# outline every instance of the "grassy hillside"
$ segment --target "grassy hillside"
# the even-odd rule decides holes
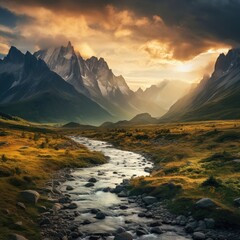
[[[155,169],[150,177],[142,177],[132,180],[133,192],[138,193],[147,193],[158,197],[168,205],[170,210],[178,214],[192,212],[196,218],[210,217],[214,217],[219,225],[223,226],[239,224],[240,216],[240,210],[234,204],[234,199],[240,197],[240,121],[212,121],[210,122],[199,122],[172,124],[164,124],[152,126],[142,126],[123,128],[106,129],[102,128],[97,131],[83,131],[80,133],[86,136],[111,142],[120,148],[142,153],[151,158],[155,165]],[[215,201],[220,207],[211,211],[199,211],[194,207],[194,203],[199,199],[204,197],[208,197]]]
[[[44,186],[47,180],[51,179],[56,171],[66,167],[85,167],[106,162],[105,156],[98,152],[91,152],[84,147],[59,134],[53,129],[35,125],[20,119],[11,120],[7,119],[0,119],[0,187],[1,191],[0,206],[0,239],[3,240],[9,239],[9,233],[19,233],[31,239],[40,239],[37,221],[37,216],[39,213],[39,206],[49,204],[43,199],[40,200],[37,206],[27,205],[26,211],[17,207],[16,203],[21,200],[19,196],[19,191],[27,189],[37,189]],[[17,222],[23,222],[20,227]]]

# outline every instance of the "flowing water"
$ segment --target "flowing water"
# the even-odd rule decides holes
[[[139,218],[137,213],[145,211],[135,203],[129,203],[127,197],[119,198],[116,194],[109,192],[104,192],[103,189],[109,187],[114,188],[124,180],[122,179],[129,179],[136,176],[145,176],[149,174],[143,170],[147,167],[152,168],[152,163],[150,162],[141,155],[129,151],[125,151],[114,148],[111,144],[101,141],[93,140],[82,137],[72,137],[73,140],[84,145],[91,150],[97,151],[101,151],[105,156],[109,157],[108,163],[90,168],[76,169],[72,174],[74,178],[73,181],[67,181],[61,186],[61,190],[71,195],[73,201],[78,204],[78,211],[82,214],[74,220],[81,224],[85,220],[89,220],[92,224],[81,225],[80,228],[81,232],[86,233],[114,233],[120,226],[125,227],[126,225],[125,221],[134,223],[133,227],[139,224],[146,224],[154,219]],[[148,239],[166,239],[181,240],[187,239],[170,231],[161,237],[152,235],[148,235]],[[95,218],[95,214],[91,214],[90,210],[93,209],[99,209],[106,214],[106,218],[101,220]],[[95,177],[97,180],[93,187],[86,187],[85,185],[89,179]],[[71,191],[66,191],[66,186],[71,185],[74,189]],[[119,208],[123,205],[127,206],[128,208],[124,210]],[[145,239],[146,237],[141,237],[141,239]]]

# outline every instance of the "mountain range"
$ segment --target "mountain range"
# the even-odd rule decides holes
[[[199,84],[195,87],[183,81],[164,80],[157,85],[153,85],[145,90],[139,89],[135,92],[131,90],[122,76],[116,76],[103,58],[92,57],[85,59],[74,48],[69,41],[68,46],[61,46],[40,50],[32,54],[28,51],[24,54],[15,47],[11,47],[6,57],[0,61],[0,112],[18,116],[31,121],[42,122],[77,122],[83,124],[100,124],[104,122],[117,121],[122,125],[126,124],[122,119],[130,119],[130,125],[136,122],[134,116],[138,115],[136,120],[141,123],[145,122],[152,124],[158,122],[157,118],[161,117],[160,121],[190,121],[220,119],[235,119],[240,118],[239,110],[240,106],[240,49],[231,49],[226,55],[221,53],[216,62],[214,71],[211,76],[205,76]]]
[[[61,46],[37,51],[34,55],[38,58],[41,59],[47,63],[48,67],[59,75],[67,82],[74,86],[77,91],[83,94],[99,104],[115,118],[115,120],[124,119],[129,119],[139,113],[148,112],[154,116],[159,117],[165,113],[169,109],[164,106],[165,101],[159,102],[157,98],[155,99],[146,97],[138,92],[133,92],[127,84],[123,76],[115,76],[105,60],[101,58],[92,57],[88,59],[84,59],[79,52],[75,51],[70,41],[67,46]],[[170,101],[174,102],[175,98]],[[158,90],[161,91],[160,87]]]
[[[240,117],[240,49],[232,49],[226,54],[221,54],[216,61],[214,71],[210,77],[205,76],[200,83],[185,96],[177,101],[161,119],[163,121],[193,121],[206,120],[229,119],[239,119]]]
[[[29,52],[24,54],[14,47],[11,47],[8,54],[4,59],[0,61],[0,111],[6,113],[19,116],[32,121],[41,122],[62,122],[71,120],[95,124],[108,120],[112,117],[108,112],[99,106],[98,104],[77,91],[73,86],[65,81],[57,74],[49,69],[45,62],[40,59],[38,59]]]

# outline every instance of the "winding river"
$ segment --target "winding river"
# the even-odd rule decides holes
[[[70,195],[72,200],[78,205],[78,210],[81,214],[74,220],[79,223],[81,232],[88,234],[98,234],[113,233],[120,227],[126,227],[126,223],[128,223],[128,229],[134,233],[134,227],[141,225],[145,225],[154,220],[150,218],[139,218],[137,214],[146,210],[139,207],[134,201],[129,201],[128,197],[119,197],[117,195],[106,190],[108,188],[114,188],[124,180],[122,179],[129,179],[135,176],[143,176],[149,174],[143,170],[147,167],[152,168],[152,163],[150,162],[141,155],[129,151],[125,151],[114,148],[111,144],[101,141],[93,140],[82,137],[75,136],[71,138],[77,142],[84,145],[91,150],[96,151],[101,151],[104,155],[109,157],[108,163],[89,168],[78,169],[71,173],[74,178],[70,181],[65,182],[61,187],[62,191]],[[184,237],[183,229],[175,227],[173,232],[171,229],[160,236],[152,234],[145,235],[139,238],[140,239],[184,240],[189,238]],[[99,209],[106,215],[106,219],[96,219],[94,214],[91,213],[90,209]],[[96,178],[96,183],[91,187],[87,187],[85,186],[90,178]],[[72,186],[73,190],[69,191],[66,190],[66,186]],[[86,220],[90,222],[87,224],[82,224]]]

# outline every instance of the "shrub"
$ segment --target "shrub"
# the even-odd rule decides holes
[[[224,133],[215,140],[218,142],[222,142],[229,141],[240,140],[240,133],[231,131],[229,131]]]
[[[40,144],[40,148],[47,148],[48,146],[49,145],[45,142],[43,142]]]
[[[6,167],[2,167],[4,166],[0,167],[0,177],[8,177],[13,175],[13,172],[9,169]]]
[[[26,136],[25,132],[22,132],[21,137],[23,138],[27,137]]]
[[[19,175],[23,172],[21,169],[22,168],[16,167],[15,167],[15,172],[18,176]]]
[[[149,138],[149,136],[145,134],[139,134],[135,136],[135,139],[140,140],[145,140]]]
[[[40,137],[40,134],[39,133],[35,133],[33,139],[34,141],[38,141]]]
[[[213,176],[210,176],[209,178],[204,181],[201,185],[204,187],[209,187],[207,186],[215,187],[216,187],[216,188],[221,186],[222,185],[221,181],[217,179]]]
[[[3,162],[6,162],[8,159],[5,154],[3,154],[1,159],[2,159]]]

